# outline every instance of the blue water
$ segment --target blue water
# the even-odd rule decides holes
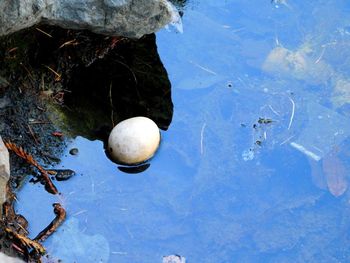
[[[188,1],[184,9],[183,34],[168,28],[157,33],[158,51],[171,80],[174,106],[174,118],[167,132],[162,132],[161,146],[148,169],[138,174],[122,173],[104,154],[102,142],[90,141],[79,136],[72,141],[58,166],[75,170],[78,174],[68,181],[55,183],[62,194],[59,198],[47,194],[41,186],[26,184],[18,194],[18,211],[29,220],[31,235],[35,236],[54,216],[51,203],[60,201],[67,210],[68,217],[62,227],[44,243],[51,257],[61,259],[65,262],[96,262],[147,263],[162,262],[162,256],[173,254],[184,256],[189,263],[260,262],[350,262],[350,218],[348,185],[350,166],[349,134],[350,72],[350,5],[346,0],[284,1],[203,0],[199,1]],[[73,156],[67,153],[73,147],[79,148],[79,155]]]

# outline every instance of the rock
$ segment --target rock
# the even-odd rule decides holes
[[[130,0],[91,0],[87,1],[79,0],[64,0],[60,1],[50,0],[0,0],[0,36],[9,34],[42,22],[47,24],[60,26],[69,29],[86,29],[96,33],[115,36],[123,36],[133,38],[139,38],[144,35],[155,32],[164,26],[172,22],[175,23],[180,20],[179,14],[173,6],[166,0],[140,0],[136,1]]]
[[[160,141],[160,134],[158,126],[150,119],[145,117],[135,117],[123,121],[116,125],[111,132],[108,141],[108,150],[111,158],[116,162],[129,165],[141,163],[152,157],[158,148]]]
[[[20,259],[8,256],[5,254],[1,252],[0,253],[0,262],[5,263],[23,263],[25,262]]]
[[[290,78],[304,81],[312,85],[319,85],[327,82],[331,78],[334,73],[334,71],[331,66],[326,63],[322,60],[317,60],[310,56],[308,47],[302,46],[295,51],[284,48],[285,47],[278,46],[271,50],[267,57],[262,66],[262,70],[274,76],[279,76],[285,78]]]
[[[70,148],[69,154],[73,155],[77,155],[79,152],[80,151],[76,148],[72,148],[71,150]]]
[[[186,259],[184,257],[177,255],[171,255],[167,256],[164,256],[163,259],[163,263],[186,263]]]
[[[55,177],[57,181],[64,181],[69,179],[76,174],[75,171],[68,169],[58,169],[52,170],[50,170],[56,172]]]
[[[2,204],[6,201],[6,195],[7,189],[6,191],[8,181],[10,177],[10,170],[9,157],[9,153],[0,136],[0,204],[2,208]],[[0,209],[0,215],[2,215],[2,209]]]

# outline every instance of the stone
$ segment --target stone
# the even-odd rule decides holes
[[[9,153],[0,136],[0,204],[2,208],[2,204],[6,201],[7,185],[8,182],[10,177],[10,168],[9,157]],[[0,215],[2,215],[2,209],[0,209]]]
[[[77,155],[79,152],[80,151],[76,148],[72,148],[71,150],[70,148],[69,154],[73,155]]]
[[[7,255],[2,252],[0,252],[0,262],[5,263],[24,263],[24,261],[18,258],[11,257]]]
[[[178,13],[171,3],[166,0],[140,0],[136,1],[130,0],[64,0],[60,1],[50,0],[0,0],[0,36],[9,34],[32,26],[41,22],[47,24],[59,26],[68,29],[72,29],[89,30],[95,33],[116,36],[121,36],[133,38],[139,38],[146,34],[153,33],[168,24],[180,21],[180,17]]]
[[[186,263],[186,259],[184,257],[177,255],[171,255],[167,256],[164,256],[163,259],[163,263]]]
[[[118,163],[132,165],[141,163],[151,158],[158,148],[160,141],[160,134],[158,126],[150,119],[145,117],[132,117],[134,118],[127,119],[117,124],[111,131],[108,141],[108,150],[111,158]]]

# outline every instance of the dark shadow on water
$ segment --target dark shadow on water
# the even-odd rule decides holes
[[[171,123],[173,112],[173,104],[171,98],[171,84],[158,54],[155,35],[147,35],[138,40],[129,39],[121,37],[106,37],[83,31],[73,31],[47,26],[39,27],[53,37],[48,37],[43,34],[35,34],[35,43],[29,52],[32,67],[49,67],[62,74],[58,89],[63,94],[60,107],[55,107],[58,123],[62,122],[63,130],[68,130],[72,137],[80,135],[92,140],[99,139],[105,142],[110,131],[117,123],[130,117],[143,116],[151,118],[161,129],[166,130]],[[57,89],[53,93],[57,96]]]
[[[123,172],[125,173],[134,174],[140,173],[145,171],[146,170],[150,167],[150,164],[148,163],[147,163],[139,165],[130,167],[128,166],[118,166],[118,169]]]
[[[145,116],[150,118],[155,121],[160,128],[166,130],[170,124],[173,112],[173,105],[171,99],[171,86],[166,72],[158,56],[154,35],[149,35],[138,41],[121,40],[118,45],[101,59],[97,60],[90,65],[77,67],[72,71],[71,78],[67,84],[68,88],[73,92],[67,94],[65,102],[70,115],[71,113],[76,122],[81,122],[86,131],[80,130],[78,135],[84,135],[91,139],[105,139],[103,135],[104,131],[111,129],[113,124],[125,119],[136,116]],[[94,116],[95,112],[100,112],[101,116]],[[88,127],[92,121],[93,123],[92,127]]]

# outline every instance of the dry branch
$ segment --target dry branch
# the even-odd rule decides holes
[[[11,235],[25,247],[30,249],[34,249],[37,253],[42,254],[42,255],[45,254],[45,248],[38,242],[27,237],[23,235],[21,235],[15,232],[9,228],[5,228],[5,231],[9,234]]]
[[[58,203],[54,203],[53,205],[54,209],[54,212],[56,216],[52,222],[34,238],[35,241],[39,241],[43,242],[44,241],[54,232],[55,232],[58,227],[62,224],[66,217],[66,212],[62,206]]]
[[[45,189],[50,193],[54,194],[58,194],[58,190],[52,182],[46,170],[29,154],[22,148],[11,142],[5,141],[4,143],[7,148],[7,149],[12,151],[17,155],[22,158],[28,163],[36,167],[39,171],[43,178],[45,182]]]

